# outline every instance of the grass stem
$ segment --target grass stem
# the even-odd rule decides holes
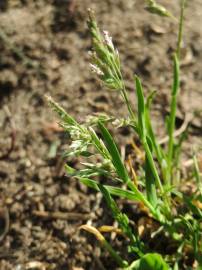
[[[179,25],[178,37],[177,44],[177,49],[176,53],[179,60],[180,58],[180,53],[182,40],[183,30],[184,14],[185,7],[186,1],[187,0],[182,0],[181,3],[181,11]]]

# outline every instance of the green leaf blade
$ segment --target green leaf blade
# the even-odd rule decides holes
[[[136,94],[137,94],[138,104],[138,122],[139,132],[142,140],[146,138],[146,134],[145,117],[145,104],[143,92],[142,85],[140,79],[136,76],[135,76]]]
[[[125,269],[128,270],[169,270],[169,267],[160,254],[156,253],[149,253],[145,255],[144,255],[141,259],[134,262],[127,268]]]
[[[127,171],[121,159],[121,157],[115,142],[108,130],[105,127],[101,122],[98,122],[98,125],[102,135],[105,141],[106,145],[111,157],[111,160],[115,168],[118,175],[123,181],[125,183],[126,183],[131,180],[130,179],[128,175]]]

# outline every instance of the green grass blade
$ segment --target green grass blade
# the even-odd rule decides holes
[[[123,181],[123,182],[127,184],[128,186],[141,201],[151,210],[152,209],[153,214],[155,212],[153,206],[151,207],[151,204],[145,199],[144,195],[140,192],[139,192],[137,188],[132,182],[129,177],[125,167],[122,161],[117,147],[111,135],[105,127],[100,121],[99,123],[99,127],[103,137],[104,138],[106,142],[107,148],[111,156],[112,160],[112,162],[116,170],[118,175]]]
[[[138,120],[139,134],[142,140],[145,139],[146,135],[145,117],[145,105],[143,91],[142,87],[141,82],[137,76],[135,76],[136,91],[138,102]]]
[[[145,116],[146,128],[151,141],[153,141],[152,142],[156,156],[158,160],[159,164],[161,164],[162,159],[166,158],[165,157],[164,152],[163,154],[163,149],[161,147],[158,143],[155,135],[154,132],[152,125],[150,114],[150,109],[151,103],[155,94],[155,91],[153,91],[147,98],[145,106]]]
[[[153,91],[147,98],[147,99],[145,107],[145,119],[147,132],[151,142],[153,146],[154,151],[161,169],[162,174],[164,181],[166,181],[167,171],[167,163],[164,151],[163,150],[157,141],[157,139],[154,133],[150,116],[150,106],[155,92]]]
[[[194,167],[194,174],[196,181],[198,189],[201,195],[202,195],[202,179],[199,167],[198,161],[195,153],[193,157]]]
[[[111,195],[117,196],[123,198],[134,201],[142,201],[140,197],[139,197],[131,191],[125,190],[121,188],[116,187],[108,185],[104,185],[104,186],[108,191]],[[98,183],[94,180],[88,179],[90,178],[85,178],[77,177],[82,183],[89,187],[94,189],[98,191],[99,190]]]
[[[181,8],[180,17],[179,28],[178,33],[177,48],[176,53],[179,59],[180,59],[180,54],[182,39],[183,34],[184,18],[185,5],[187,1],[185,0],[181,0]]]
[[[154,177],[147,158],[146,157],[145,167],[145,171],[146,185],[146,189],[147,197],[148,201],[152,204],[155,209],[157,205],[157,195],[156,188],[155,179]]]
[[[173,71],[174,77],[172,91],[172,95],[177,95],[179,88],[179,74],[180,70],[179,65],[179,61],[177,55],[174,55],[174,64]]]
[[[146,158],[147,162],[146,166],[147,168],[147,172],[149,172],[149,174],[147,178],[146,179],[146,184],[147,198],[149,198],[151,204],[151,202],[153,202],[155,207],[157,202],[156,189],[158,186],[160,190],[163,194],[163,187],[160,180],[156,166],[154,162],[153,156],[151,150],[152,152],[152,146],[148,145],[150,144],[152,145],[153,143],[149,137],[147,133],[146,119],[145,110],[146,112],[144,97],[142,86],[141,82],[137,76],[135,76],[136,91],[138,102],[138,121],[139,135],[145,151],[146,153]],[[151,179],[149,176],[152,176]]]
[[[101,122],[98,122],[98,125],[102,135],[105,141],[106,145],[111,157],[111,160],[116,170],[117,174],[124,183],[128,183],[130,180],[126,169],[121,159],[121,157],[115,142],[108,130],[105,127]]]
[[[178,92],[179,88],[179,62],[177,57],[175,54],[174,59],[173,76],[174,76],[173,80],[172,95],[171,106],[169,119],[168,132],[169,137],[168,150],[167,158],[168,166],[168,172],[169,170],[168,176],[168,180],[167,178],[168,185],[170,185],[172,176],[172,162],[173,156],[174,138],[174,134],[176,117],[177,97]]]

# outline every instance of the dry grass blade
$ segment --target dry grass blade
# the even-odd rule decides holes
[[[113,232],[120,235],[123,235],[122,231],[120,229],[113,226],[104,225],[98,228],[98,230],[99,232],[104,233],[112,233]]]
[[[105,240],[104,236],[103,236],[99,230],[92,226],[86,224],[81,226],[80,225],[79,229],[82,229],[94,235],[99,242],[103,243]]]

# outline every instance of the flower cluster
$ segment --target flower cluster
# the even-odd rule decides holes
[[[91,62],[90,66],[92,70],[101,80],[107,87],[113,90],[119,90],[123,89],[123,82],[120,67],[120,61],[118,52],[115,48],[113,44],[112,39],[107,31],[103,31],[103,34],[101,34],[94,17],[94,14],[92,10],[89,10],[89,19],[87,22],[92,38],[93,51],[90,52]]]
[[[156,3],[156,1],[152,0],[147,0],[147,5],[145,9],[151,13],[154,14],[164,17],[170,17],[174,19],[175,20],[177,19],[163,6]]]
[[[91,135],[90,135],[88,130],[85,126],[80,124],[71,116],[65,112],[65,110],[50,97],[46,97],[49,103],[53,109],[60,117],[62,121],[59,123],[70,136],[72,141],[71,146],[70,144],[69,150],[67,154],[69,156],[86,154],[88,153],[87,151],[88,147],[92,142]]]

